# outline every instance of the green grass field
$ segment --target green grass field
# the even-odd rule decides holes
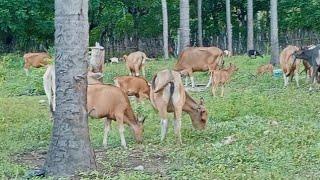
[[[98,170],[90,173],[79,173],[83,179],[248,179],[320,179],[320,97],[319,92],[309,92],[304,75],[300,76],[301,87],[297,88],[293,82],[287,88],[283,88],[283,79],[266,75],[258,77],[253,76],[257,66],[268,62],[268,56],[264,59],[258,58],[252,60],[246,57],[234,57],[226,61],[237,64],[239,69],[225,89],[225,97],[212,97],[209,89],[204,92],[190,93],[196,100],[203,96],[209,116],[207,128],[203,131],[197,131],[192,128],[190,117],[184,114],[182,122],[182,134],[183,146],[176,145],[174,136],[172,123],[169,124],[169,130],[166,141],[160,144],[160,120],[148,101],[144,102],[144,108],[139,108],[148,115],[144,127],[144,141],[142,145],[135,144],[132,132],[127,126],[126,131],[128,150],[121,149],[118,131],[114,122],[109,138],[109,145],[107,149],[102,149],[103,127],[103,121],[95,119],[90,119],[90,126],[91,142],[96,151]],[[48,147],[52,125],[47,104],[38,102],[46,99],[42,85],[42,76],[45,69],[32,69],[29,77],[26,77],[22,68],[22,57],[14,54],[0,56],[0,178],[22,178],[27,171],[43,162],[44,155],[30,163],[27,157],[45,152]],[[175,60],[168,61],[156,61],[148,62],[146,69],[148,81],[159,70],[173,67]],[[105,83],[112,83],[113,77],[127,74],[124,64],[107,65],[105,69]],[[197,83],[207,83],[208,73],[196,73],[195,79]],[[234,143],[224,144],[224,138],[233,136]],[[138,165],[144,165],[144,171],[133,170]],[[134,109],[138,110],[138,105],[133,101]]]

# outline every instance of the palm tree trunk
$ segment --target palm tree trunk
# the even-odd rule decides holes
[[[202,0],[198,0],[198,12],[197,10],[198,14],[198,44],[199,46],[203,46],[202,30]]]
[[[247,18],[248,16],[247,23],[247,51],[255,49],[254,48],[254,39],[253,22],[253,0],[247,0]]]
[[[180,0],[180,30],[179,28],[180,34],[179,32],[180,38],[180,40],[179,55],[182,50],[183,50],[188,46],[190,45],[190,37],[189,20],[189,0]]]
[[[228,51],[230,51],[231,55],[233,54],[232,47],[232,28],[231,19],[230,4],[230,0],[226,0],[226,14],[227,28],[227,32],[228,38],[227,36],[228,41],[227,39],[228,45]]]
[[[270,21],[271,27],[271,31],[270,36],[271,34],[271,60],[272,64],[279,64],[279,50],[278,33],[278,19],[277,8],[278,0],[272,0],[270,1],[270,5],[271,19],[270,17],[271,23]]]
[[[88,116],[86,108],[87,80],[85,74],[87,70],[87,51],[89,40],[88,7],[88,0],[55,0],[55,45],[56,57],[55,61],[56,71],[56,110],[54,114],[53,130],[50,144],[45,164],[45,168],[48,174],[52,176],[70,176],[80,171],[88,171],[96,168],[95,157],[93,150],[90,143],[88,123]]]
[[[164,58],[165,60],[169,59],[168,48],[168,19],[167,8],[167,4],[166,0],[161,0],[162,4],[163,21],[163,42]]]

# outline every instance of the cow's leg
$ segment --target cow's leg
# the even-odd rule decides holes
[[[212,73],[210,73],[209,81],[208,82],[206,86],[206,88],[208,88],[212,82]]]
[[[142,76],[145,77],[145,67],[143,65],[141,69],[142,69]]]
[[[167,132],[168,126],[167,112],[167,108],[161,108],[161,111],[160,109],[159,113],[161,120],[161,140],[162,142],[165,138]]]
[[[294,75],[297,87],[299,87],[299,74],[298,70],[296,70]]]
[[[285,75],[287,74],[283,73],[284,83],[284,87],[287,87],[288,85],[288,80],[289,78]]]
[[[185,76],[185,87],[189,86],[188,85],[188,77],[190,76],[187,76],[189,75]]]
[[[222,84],[221,89],[221,97],[225,96],[224,95],[224,84]]]
[[[174,129],[175,135],[179,144],[182,144],[181,135],[181,119],[182,109],[177,109],[179,108],[175,109],[174,118],[175,118],[174,121]]]
[[[215,84],[213,84],[212,87],[212,95],[215,96],[216,96],[216,92],[215,94],[216,91],[216,87],[217,88]]]
[[[192,88],[196,87],[195,86],[194,78],[191,74],[190,76],[190,79],[192,84]]]
[[[108,134],[110,130],[111,124],[111,120],[110,120],[106,118],[104,118],[104,131],[103,146],[106,147],[107,147],[107,142]]]
[[[116,116],[116,120],[118,124],[119,131],[121,142],[121,144],[126,150],[127,146],[126,148],[126,143],[124,134],[124,130],[123,117],[123,113],[122,115],[118,115]]]

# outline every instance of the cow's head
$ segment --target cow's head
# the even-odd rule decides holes
[[[194,112],[190,114],[191,116],[192,123],[193,127],[199,130],[201,130],[205,128],[207,123],[208,118],[208,114],[206,109],[204,105],[204,100],[205,99],[201,98],[199,104],[198,104],[193,107]]]
[[[145,121],[146,117],[147,116],[143,116],[143,117],[137,115],[136,117],[138,117],[137,120],[137,126],[133,126],[134,134],[135,134],[135,138],[137,142],[138,143],[142,143],[143,139],[143,128],[144,130],[143,125]]]

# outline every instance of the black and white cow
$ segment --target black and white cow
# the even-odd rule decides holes
[[[292,55],[295,62],[295,59],[302,59],[306,61],[310,64],[312,68],[311,82],[310,91],[312,88],[312,84],[315,84],[317,81],[317,77],[320,65],[320,45],[316,45],[318,46],[309,49],[305,49],[299,50],[293,53]]]
[[[253,58],[251,57],[256,58],[256,56],[259,56],[263,58],[263,56],[259,51],[255,50],[249,50],[247,53],[250,58]]]

